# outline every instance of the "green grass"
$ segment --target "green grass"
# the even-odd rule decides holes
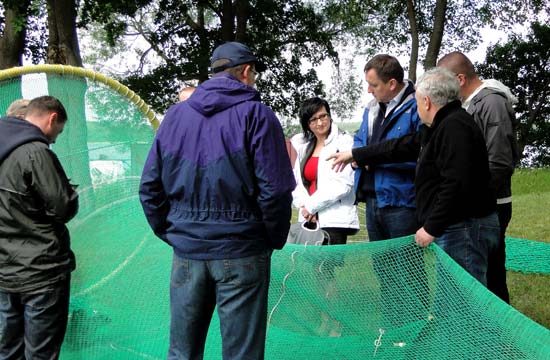
[[[550,169],[522,169],[515,172],[512,182],[513,191],[513,214],[506,236],[528,239],[550,243]],[[508,284],[511,300],[511,305],[527,316],[545,327],[550,329],[550,302],[546,299],[550,298],[550,275],[532,274],[522,274],[508,271]]]

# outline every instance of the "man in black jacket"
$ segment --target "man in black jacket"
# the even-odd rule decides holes
[[[328,159],[335,159],[333,166],[338,170],[342,164],[354,161],[360,166],[390,162],[417,160],[416,177],[415,181],[417,208],[417,219],[422,226],[416,233],[416,243],[424,247],[435,242],[474,277],[486,286],[487,257],[489,250],[496,246],[499,234],[499,225],[495,209],[496,203],[493,189],[491,185],[485,142],[482,134],[470,115],[462,108],[459,100],[459,84],[454,74],[442,68],[435,68],[420,76],[416,86],[416,98],[419,115],[424,125],[419,133],[391,140],[371,146],[353,149],[352,152],[334,154]]]
[[[49,147],[63,130],[67,117],[64,107],[55,97],[43,96],[34,99],[29,103],[25,119],[9,116],[0,119],[0,359],[58,359],[65,332],[68,316],[70,281],[70,273],[75,267],[75,259],[70,247],[70,237],[65,224],[76,215],[78,208],[78,196],[66,175],[58,159]]]

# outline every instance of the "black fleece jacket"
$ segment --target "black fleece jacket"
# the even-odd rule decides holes
[[[429,234],[439,238],[449,226],[471,218],[478,218],[486,216],[495,211],[496,203],[494,191],[491,184],[486,146],[482,133],[470,115],[462,109],[459,101],[454,101],[439,109],[430,128],[423,125],[420,132],[366,147],[352,149],[353,158],[359,166],[382,164],[392,162],[417,161],[415,184],[416,193],[417,215],[418,220]]]

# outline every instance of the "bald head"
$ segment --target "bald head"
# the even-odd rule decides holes
[[[478,78],[473,64],[468,57],[466,57],[462,52],[456,51],[448,54],[444,56],[437,62],[437,66],[445,68],[456,74],[463,74],[465,78],[470,79]]]

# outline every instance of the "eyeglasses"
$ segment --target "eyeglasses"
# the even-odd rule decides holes
[[[255,79],[258,80],[262,79],[261,78],[261,73],[256,71],[255,69],[251,68],[250,67],[250,71],[255,75]]]
[[[323,113],[316,117],[313,117],[308,120],[308,124],[310,125],[315,124],[320,120],[322,122],[328,121],[330,119],[330,115],[327,113]]]

